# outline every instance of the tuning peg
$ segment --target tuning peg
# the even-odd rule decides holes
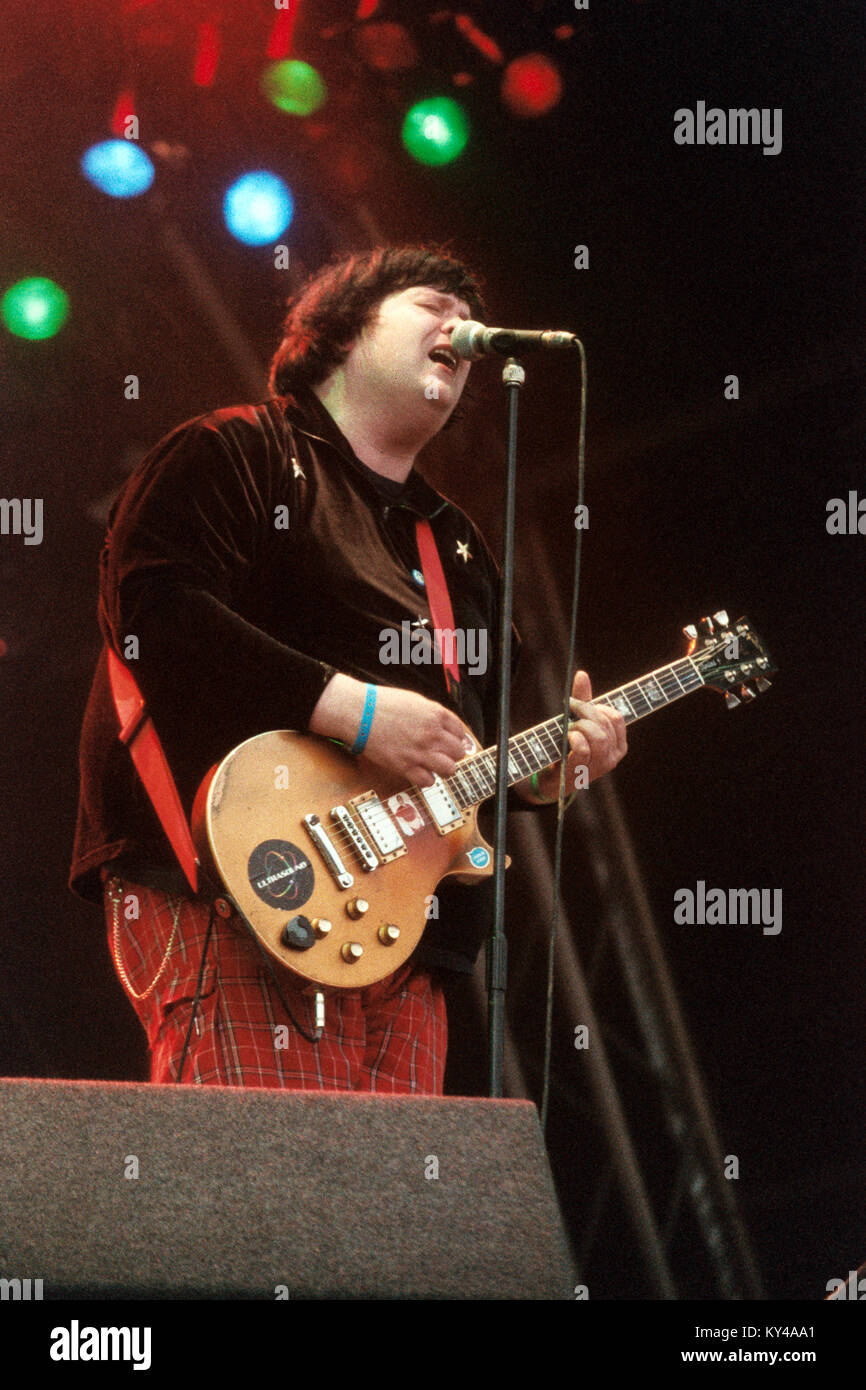
[[[712,637],[714,634],[714,626],[712,620],[708,617],[702,617],[699,622],[699,626],[703,634],[708,637]]]
[[[743,684],[740,689],[740,693],[742,700],[747,702],[752,700],[756,697],[753,691],[748,685]]]
[[[770,688],[772,683],[766,677],[760,676],[755,678],[755,683],[759,692],[763,692]]]
[[[731,692],[727,692],[725,695],[725,702],[728,710],[732,710],[740,705],[741,702],[736,695]]]
[[[727,629],[729,625],[728,613],[724,610],[720,610],[712,616],[714,620],[722,629]]]
[[[682,631],[689,641],[693,642],[697,641],[697,628],[692,623],[683,627]]]

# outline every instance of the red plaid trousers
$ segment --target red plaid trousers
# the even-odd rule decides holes
[[[325,1030],[317,1043],[311,1043],[297,1030],[282,1004],[272,976],[246,926],[233,914],[225,919],[214,913],[199,1003],[184,1064],[183,1082],[269,1088],[442,1094],[447,1042],[447,1022],[442,988],[429,972],[407,963],[383,981],[359,990],[325,990]],[[175,1083],[189,1026],[211,906],[188,897],[170,897],[162,891],[118,877],[104,870],[108,943],[119,978],[147,1034],[151,1055],[151,1082]],[[314,988],[274,963],[280,991],[304,1032],[315,1033]]]

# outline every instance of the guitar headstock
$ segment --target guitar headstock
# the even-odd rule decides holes
[[[711,618],[703,617],[697,625],[688,625],[683,630],[689,641],[688,653],[698,668],[705,683],[724,694],[728,708],[733,709],[743,702],[752,700],[756,694],[767,689],[771,683],[768,677],[776,671],[765,645],[745,617],[731,624],[725,611],[721,610]]]

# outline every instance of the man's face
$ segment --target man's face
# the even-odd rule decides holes
[[[427,286],[416,286],[390,295],[382,301],[377,315],[353,345],[346,367],[353,374],[363,378],[365,388],[392,409],[407,412],[413,418],[418,418],[418,412],[436,421],[436,428],[441,428],[459,401],[470,369],[470,362],[457,357],[450,346],[450,332],[460,320],[471,317],[468,305],[454,296]]]

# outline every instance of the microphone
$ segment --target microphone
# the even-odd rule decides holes
[[[570,332],[511,329],[488,327],[478,322],[467,320],[462,322],[451,332],[451,345],[457,356],[474,360],[495,352],[507,356],[540,349],[570,349],[578,346],[578,338]]]

